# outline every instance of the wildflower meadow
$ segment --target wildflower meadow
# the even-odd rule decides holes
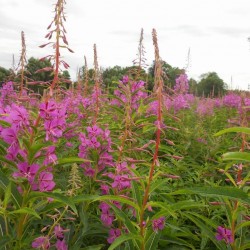
[[[153,86],[150,88],[145,76],[143,34],[142,30],[139,42],[137,58],[133,67],[124,74],[119,80],[104,86],[97,53],[97,45],[94,45],[94,67],[90,74],[86,60],[84,69],[76,82],[72,82],[61,73],[70,66],[61,56],[74,51],[67,39],[65,10],[66,0],[57,0],[54,9],[54,16],[45,33],[45,42],[40,46],[46,55],[39,61],[49,60],[52,65],[38,69],[37,73],[50,74],[51,81],[34,80],[35,76],[25,74],[26,56],[25,36],[22,32],[22,50],[17,74],[9,76],[0,89],[0,249],[7,250],[51,249],[64,250],[103,250],[107,249],[134,250],[147,250],[166,249],[171,250],[220,249],[243,250],[250,249],[250,165],[249,140],[250,96],[247,91],[226,91],[217,95],[212,92],[207,96],[198,96],[191,92],[188,74],[184,68],[176,78],[174,86],[166,85],[156,30],[152,29],[152,45],[155,54]],[[39,85],[40,91],[34,90]]]

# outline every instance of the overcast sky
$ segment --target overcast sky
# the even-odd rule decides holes
[[[198,79],[201,74],[214,71],[230,86],[232,77],[232,88],[247,89],[250,82],[250,44],[247,39],[250,35],[250,0],[67,0],[66,10],[67,14],[67,21],[65,25],[68,34],[67,38],[70,46],[76,53],[72,54],[67,51],[62,52],[65,59],[70,65],[70,72],[73,79],[75,79],[76,69],[84,64],[84,55],[86,55],[90,68],[93,63],[93,43],[97,45],[99,65],[105,67],[118,65],[123,66],[130,66],[136,57],[138,42],[141,28],[144,28],[144,44],[146,51],[147,64],[151,64],[154,58],[151,34],[153,28],[157,29],[160,54],[161,58],[173,66],[183,68],[186,64],[189,47],[191,65],[188,72],[189,76]],[[25,32],[27,51],[27,58],[33,56],[39,58],[51,53],[51,47],[42,48],[37,47],[47,41],[44,37],[47,33],[46,29],[53,17],[53,5],[57,0],[0,0],[0,66],[10,68],[12,64],[12,53],[18,62],[21,46],[21,31]]]

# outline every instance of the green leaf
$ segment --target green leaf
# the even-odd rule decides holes
[[[234,160],[237,161],[245,161],[250,162],[250,153],[244,152],[230,152],[226,153],[222,155],[222,159],[225,161],[230,161],[228,160],[232,161]]]
[[[111,206],[115,213],[117,218],[119,218],[122,222],[123,220],[123,223],[131,233],[137,233],[137,231],[135,227],[131,221],[126,214],[122,210],[117,208],[114,204],[110,203],[108,204]]]
[[[250,221],[246,221],[237,225],[235,230],[237,231],[243,228],[244,227],[249,227],[250,225]]]
[[[41,218],[37,213],[36,211],[30,208],[26,207],[22,208],[17,210],[15,210],[11,212],[8,213],[11,214],[27,214],[32,215],[39,219],[41,219]]]
[[[98,244],[100,245],[94,245],[83,248],[80,249],[82,250],[100,250],[106,245],[102,244]]]
[[[11,185],[11,197],[13,201],[17,208],[20,208],[21,206],[22,201],[22,197],[16,188],[15,185]],[[2,188],[5,193],[10,182],[9,180],[1,170],[0,171],[0,188]]]
[[[187,246],[193,250],[196,250],[193,246],[186,241],[177,237],[169,235],[165,236],[164,235],[164,239],[161,239],[159,240],[160,246],[163,245],[164,245],[164,246],[169,244],[172,243],[175,245],[183,246]],[[179,247],[175,248],[176,250],[181,248]],[[169,249],[165,247],[166,248],[161,248],[164,249]]]
[[[41,197],[48,198],[52,198],[57,201],[61,202],[65,205],[68,205],[77,215],[78,213],[76,207],[73,201],[69,198],[68,197],[58,193],[43,192],[32,192],[28,195],[30,196],[26,199],[32,200],[30,199],[36,199]]]
[[[134,200],[136,200],[139,207],[142,205],[142,197],[138,184],[134,181],[132,181],[132,192]],[[139,209],[138,212],[140,211]]]
[[[69,157],[67,158],[63,158],[59,159],[57,164],[56,165],[56,166],[68,164],[77,163],[81,163],[92,162],[89,160],[84,159],[77,157]]]
[[[139,211],[140,208],[139,207],[134,201],[130,200],[127,198],[119,196],[113,195],[103,195],[105,196],[100,196],[95,200],[104,201],[108,201],[112,200],[116,201],[129,205],[133,207],[137,210]]]
[[[250,204],[250,200],[248,197],[247,193],[244,192],[240,189],[233,187],[227,187],[222,186],[218,187],[202,187],[190,188],[179,190],[168,194],[174,195],[181,194],[197,194],[203,196],[210,197],[219,196],[217,197],[227,198],[235,200],[240,200]]]
[[[132,234],[127,234],[125,235],[121,235],[120,237],[116,238],[116,239],[108,249],[109,250],[113,250],[124,242],[131,240],[137,240],[142,241],[142,240],[141,236]]]
[[[236,133],[240,132],[241,133],[250,134],[250,128],[244,127],[230,127],[232,128],[228,128],[220,131],[215,134],[214,136],[219,136],[226,133],[236,132]]]
[[[0,250],[5,250],[9,249],[6,245],[11,242],[11,237],[10,236],[6,236],[6,235],[0,238]]]
[[[39,143],[33,144],[30,148],[29,146],[28,152],[29,150],[28,159],[32,164],[33,157],[34,158],[38,151],[40,151],[42,148],[47,147],[50,145],[52,145],[52,143],[50,142],[45,142],[47,143],[41,142],[43,143]]]
[[[12,185],[11,187],[11,182],[9,182],[5,190],[5,194],[3,203],[3,207],[6,208],[7,208],[7,206],[11,197],[11,191]]]
[[[149,194],[150,194],[157,189],[158,189],[162,186],[167,184],[168,180],[167,178],[161,180],[157,179],[150,185],[150,189]]]
[[[207,235],[217,248],[217,249],[224,250],[225,250],[225,249],[224,245],[215,238],[215,236],[216,232],[212,231],[205,223],[196,218],[190,214],[185,213],[184,216],[186,216],[188,218],[200,228],[203,232],[204,233]]]
[[[250,248],[250,243],[247,243],[243,245],[239,250],[249,250]]]
[[[11,124],[3,120],[0,120],[0,125],[5,128],[7,128],[11,127]]]
[[[161,232],[156,232],[152,231],[152,232],[148,238],[145,245],[145,249],[150,250],[155,250],[157,249],[159,240],[161,236]]]
[[[97,199],[101,196],[97,195],[87,195],[83,194],[85,195],[79,195],[72,197],[72,201],[76,204],[87,201],[94,201],[99,200]]]
[[[0,162],[3,162],[10,165],[11,166],[16,168],[14,169],[17,169],[17,165],[12,161],[6,159],[5,157],[1,156],[0,157]]]

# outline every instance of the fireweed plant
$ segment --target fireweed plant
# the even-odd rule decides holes
[[[163,86],[161,61],[156,33],[153,29],[153,43],[155,51],[155,75],[153,92],[146,91],[146,82],[140,79],[144,66],[143,29],[141,33],[135,71],[123,76],[115,88],[108,91],[102,89],[100,72],[97,60],[96,46],[94,46],[94,84],[90,85],[86,59],[83,80],[83,87],[62,91],[60,87],[61,79],[61,67],[69,67],[60,54],[63,48],[69,49],[64,26],[66,1],[58,0],[55,6],[55,16],[48,28],[49,32],[46,36],[49,40],[55,35],[55,42],[50,42],[41,46],[53,45],[54,54],[44,57],[54,62],[52,68],[45,68],[40,71],[52,71],[53,80],[47,84],[48,90],[42,99],[19,90],[13,82],[6,82],[0,89],[0,249],[56,249],[60,250],[73,249],[137,249],[142,250],[167,249],[250,249],[249,153],[249,97],[235,93],[230,93],[219,98],[199,98],[189,93],[188,75],[184,72],[177,77],[176,84],[171,91],[168,86]]]

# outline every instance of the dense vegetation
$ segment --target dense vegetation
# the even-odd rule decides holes
[[[71,250],[132,249],[148,250],[159,249],[222,249],[250,249],[250,209],[249,186],[250,182],[249,163],[249,113],[250,99],[247,92],[225,92],[225,85],[215,72],[204,75],[199,83],[189,80],[185,71],[172,67],[160,59],[156,32],[153,28],[152,35],[156,58],[147,73],[143,65],[143,31],[141,37],[135,66],[123,69],[119,66],[101,71],[97,61],[97,50],[94,44],[94,68],[89,70],[86,63],[79,73],[79,80],[72,85],[67,69],[69,65],[60,58],[64,49],[70,50],[63,24],[66,20],[64,14],[65,0],[57,0],[54,17],[46,36],[51,41],[40,47],[52,46],[54,52],[40,61],[34,58],[26,59],[24,35],[22,33],[22,52],[18,70],[1,71],[6,79],[0,90],[0,249],[44,249]]]

